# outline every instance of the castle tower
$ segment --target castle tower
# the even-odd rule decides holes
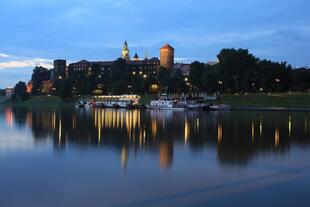
[[[174,49],[171,45],[167,44],[165,44],[160,50],[160,66],[165,68],[169,70],[173,70],[174,64]]]
[[[127,41],[125,41],[122,49],[122,58],[126,60],[130,60],[130,51],[129,50]]]

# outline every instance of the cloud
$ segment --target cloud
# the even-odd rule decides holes
[[[39,66],[42,66],[48,68],[53,68],[52,61],[47,59],[37,58],[27,59],[29,58],[24,59],[20,59],[15,57],[14,60],[9,60],[4,62],[0,62],[0,70],[10,69],[23,68]]]
[[[8,58],[12,56],[7,54],[1,53],[0,54],[0,58]]]
[[[176,57],[174,58],[176,62],[189,62],[193,59],[192,58],[178,57]]]

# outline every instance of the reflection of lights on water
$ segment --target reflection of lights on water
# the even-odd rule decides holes
[[[198,117],[196,120],[196,130],[198,134],[199,132],[199,127],[200,121]]]
[[[289,117],[289,122],[288,124],[289,136],[293,135],[292,134],[292,119],[290,115]]]
[[[275,147],[278,147],[280,142],[280,133],[279,128],[276,128],[275,131],[275,137],[274,135],[275,143]]]
[[[32,128],[33,117],[32,113],[28,112],[27,114],[26,121],[28,127],[31,128]]]
[[[217,133],[218,137],[217,136],[218,140],[218,144],[221,144],[222,143],[223,133],[223,128],[221,123],[218,123]]]
[[[135,138],[136,128],[140,129],[140,111],[138,110],[115,110],[95,109],[94,112],[94,123],[96,128],[98,128],[98,140],[102,138],[102,128],[109,129],[115,129],[124,128],[125,125],[125,127],[127,131],[129,140],[130,139]],[[143,136],[143,130],[142,132],[142,138]]]
[[[255,124],[253,120],[252,122],[252,141],[254,141],[255,135]]]
[[[128,150],[126,146],[123,146],[121,152],[121,164],[124,170],[125,169],[126,169],[128,162]]]
[[[95,127],[97,127],[97,116],[98,110],[96,108],[95,113],[95,122],[94,120],[95,124]]]
[[[305,132],[305,135],[307,135],[308,121],[306,117],[305,120],[304,128]]]
[[[101,142],[101,132],[102,122],[101,124],[102,120],[101,112],[102,112],[100,109],[98,116],[98,144],[102,143]]]
[[[184,131],[184,136],[185,144],[187,144],[189,137],[190,124],[188,120],[185,118]]]
[[[11,128],[13,127],[13,113],[11,108],[7,108],[5,111],[5,116],[7,125]]]
[[[56,127],[56,114],[57,113],[53,112],[52,117],[52,127],[55,131]]]
[[[59,146],[61,144],[62,134],[62,122],[60,118],[59,120],[59,131],[58,136],[59,136],[58,140]]]
[[[169,142],[161,141],[159,145],[160,163],[160,167],[163,169],[168,169],[172,166],[173,160],[173,145],[168,143]]]
[[[154,119],[152,119],[151,123],[152,137],[154,140],[157,134],[157,121]]]
[[[72,119],[72,125],[73,129],[76,129],[76,116],[77,115],[73,114]]]

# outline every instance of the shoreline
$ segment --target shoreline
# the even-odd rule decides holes
[[[271,111],[304,112],[310,112],[310,94],[283,94],[271,95],[252,94],[248,95],[220,95],[219,100],[213,102],[213,104],[225,104],[229,105],[231,111]],[[34,96],[25,101],[12,102],[9,98],[2,97],[0,103],[0,107],[18,107],[41,108],[74,108],[76,103],[80,98],[76,97],[68,100],[63,100],[59,97],[55,96]],[[145,104],[153,98],[153,97],[149,95],[145,95],[141,97],[141,103]]]
[[[231,109],[231,111],[264,111],[269,112],[267,111],[280,112],[310,112],[310,107],[263,107],[245,106],[232,106]]]

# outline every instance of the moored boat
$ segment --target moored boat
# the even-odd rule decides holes
[[[180,106],[180,105],[178,106],[177,102],[172,99],[165,94],[164,94],[157,100],[152,100],[151,103],[146,105],[147,109],[164,110],[176,110],[181,111],[185,110],[185,107]]]
[[[224,104],[212,104],[214,105],[210,105],[210,110],[225,111],[230,110],[230,105]]]

